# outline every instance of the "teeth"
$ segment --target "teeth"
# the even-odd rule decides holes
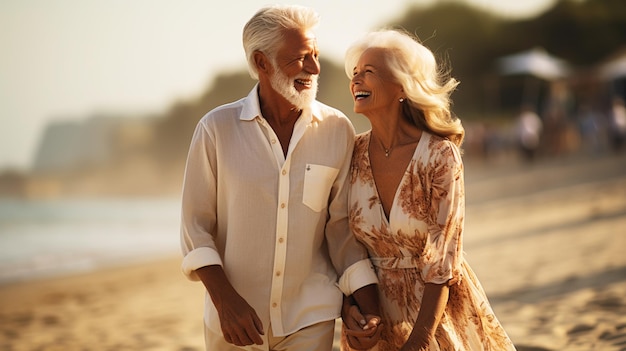
[[[299,84],[305,85],[309,85],[311,84],[310,81],[306,80],[295,79],[297,80],[295,81]]]
[[[364,98],[371,95],[371,93],[370,92],[360,91],[356,91],[354,94],[355,98]]]

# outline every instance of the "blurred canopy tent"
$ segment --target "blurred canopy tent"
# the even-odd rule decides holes
[[[500,79],[503,91],[502,90],[500,98],[505,100],[500,102],[509,107],[516,106],[533,106],[536,112],[544,102],[545,104],[545,99],[549,99],[548,86],[569,76],[571,71],[569,64],[564,60],[549,54],[542,47],[536,47],[529,50],[502,57],[496,60],[496,68],[499,75],[503,77],[513,77],[505,80]],[[513,92],[505,87],[512,85],[504,83],[511,79],[519,84],[518,86],[521,91]]]
[[[548,54],[543,48],[537,47],[530,50],[500,58],[497,62],[499,73],[503,75],[526,74],[549,81],[560,79],[566,77],[570,72],[569,64],[563,60]]]
[[[625,47],[619,51],[611,58],[602,64],[600,65],[599,72],[600,77],[606,80],[611,80],[626,77],[626,47]]]
[[[624,46],[598,67],[598,76],[602,82],[608,83],[609,89],[609,95],[614,96],[619,96],[626,101],[626,46]]]

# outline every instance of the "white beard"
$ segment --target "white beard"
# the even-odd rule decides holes
[[[308,109],[313,101],[315,100],[318,88],[318,75],[310,75],[302,74],[292,79],[291,79],[275,65],[273,65],[275,74],[271,77],[271,86],[281,95],[299,110]],[[294,79],[311,79],[311,89],[306,89],[300,92],[294,87]]]

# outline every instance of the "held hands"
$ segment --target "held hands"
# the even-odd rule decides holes
[[[382,329],[379,316],[371,315],[370,314],[362,315],[358,307],[352,304],[349,308],[346,314],[343,318],[345,327],[344,331],[347,337],[347,341],[351,348],[358,350],[366,350],[371,348],[376,345],[379,340]]]

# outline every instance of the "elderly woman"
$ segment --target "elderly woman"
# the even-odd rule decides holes
[[[479,281],[463,257],[462,243],[464,228],[464,195],[463,166],[460,149],[465,134],[461,122],[450,112],[450,95],[458,83],[438,66],[432,52],[408,34],[393,30],[371,32],[348,48],[344,67],[351,80],[350,87],[354,101],[354,111],[367,117],[372,129],[356,137],[351,169],[350,222],[353,233],[367,248],[379,279],[379,291],[381,302],[381,322],[376,333],[371,327],[359,329],[359,321],[365,319],[354,306],[344,305],[344,328],[341,345],[343,349],[406,350],[516,350],[494,314]]]

